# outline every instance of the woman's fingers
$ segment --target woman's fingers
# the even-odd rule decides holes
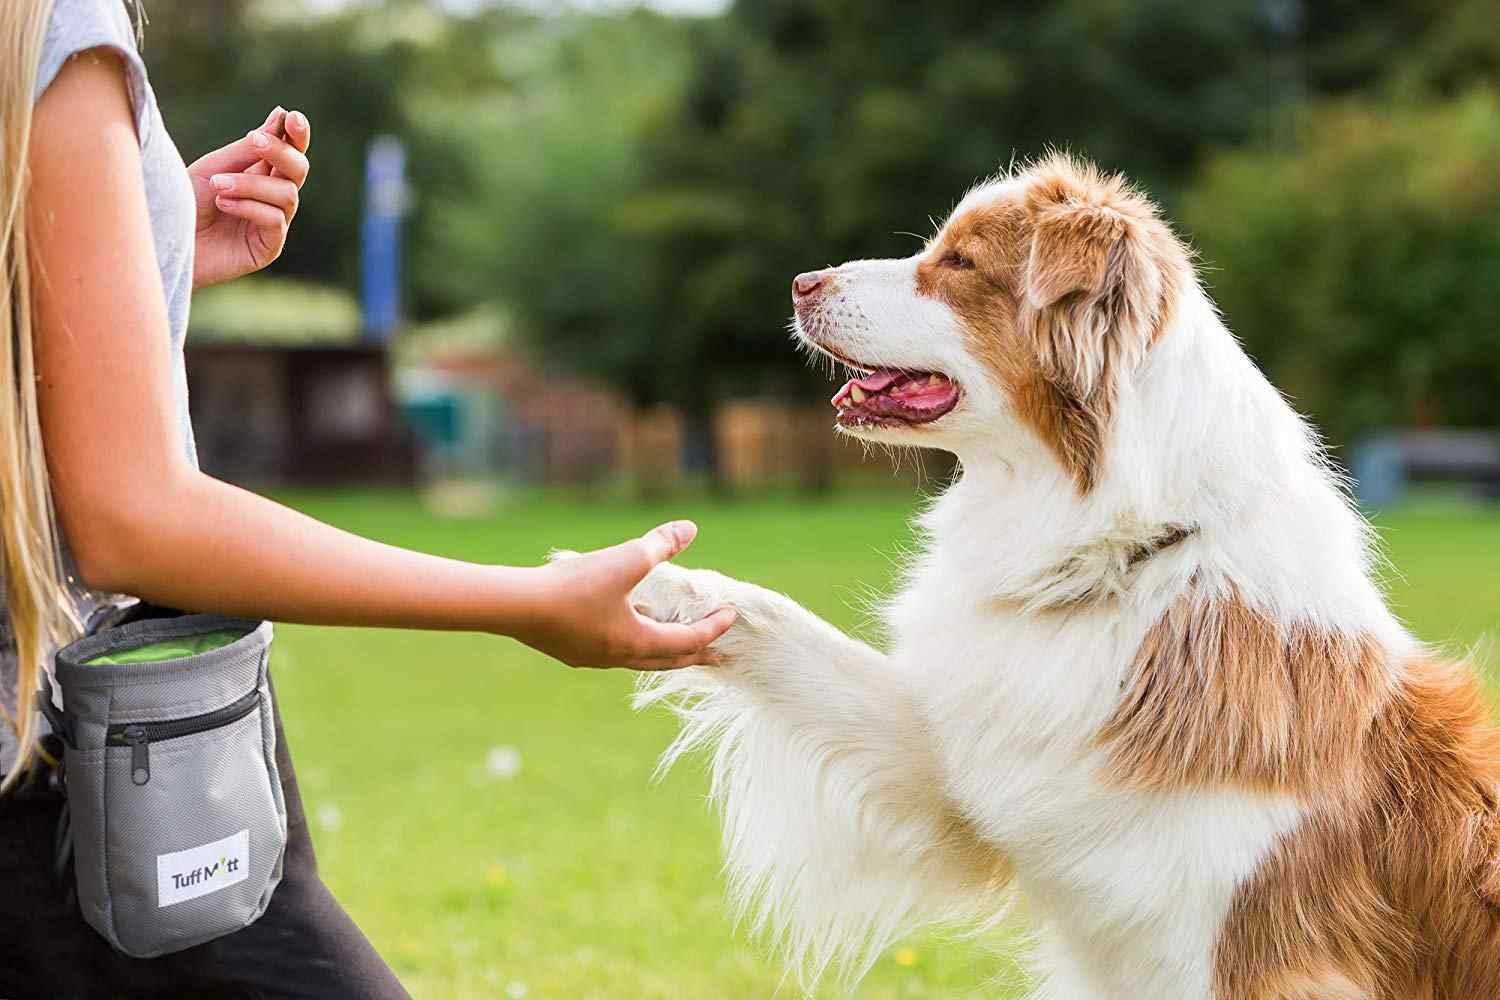
[[[297,111],[285,113],[280,125],[280,131],[271,133],[282,137],[295,149],[305,154],[310,146],[310,124],[305,115]],[[273,176],[284,176],[285,172],[278,168],[274,168],[266,161],[261,161],[261,165],[265,165],[267,173]],[[305,179],[307,170],[303,169],[302,179],[296,182],[300,185]]]
[[[274,136],[284,135],[284,126],[286,115],[285,109],[278,105],[269,114],[259,130]],[[271,165],[263,159],[256,161],[243,172],[254,175],[270,175],[272,171]]]
[[[643,656],[648,659],[672,659],[701,655],[709,645],[725,633],[738,617],[734,608],[721,608],[694,623],[663,623],[639,616],[639,623],[644,635],[646,649]]]
[[[287,215],[280,207],[249,199],[232,198],[222,195],[216,198],[215,204],[222,213],[244,219],[259,228],[273,231],[284,237],[285,230],[289,223]],[[279,239],[266,241],[277,247],[281,245]]]
[[[209,181],[220,196],[235,199],[248,199],[277,207],[282,211],[289,223],[295,215],[299,204],[300,197],[297,185],[287,178],[242,173],[238,174],[216,174]]]
[[[678,669],[696,666],[718,666],[721,661],[719,654],[709,650],[698,654],[672,658],[655,658],[642,661],[632,665],[632,669],[648,672],[653,672]]]
[[[694,623],[686,624],[657,622],[636,613],[635,635],[621,643],[628,652],[605,653],[600,659],[607,665],[628,667],[632,669],[652,671],[699,665],[717,665],[720,661],[720,653],[707,647],[733,625],[737,615],[734,609],[725,607]]]
[[[292,111],[285,116],[284,123],[284,133],[288,140],[300,151],[305,154],[309,150],[311,135],[310,122],[301,111]]]
[[[244,140],[255,154],[256,158],[264,160],[270,164],[273,176],[280,174],[300,187],[306,179],[309,171],[309,162],[304,153],[286,140],[257,129],[249,133]]]

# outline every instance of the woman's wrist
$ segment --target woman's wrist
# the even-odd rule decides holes
[[[487,567],[492,581],[488,589],[489,597],[480,630],[525,641],[557,607],[554,602],[559,599],[547,566],[525,567],[499,565]]]

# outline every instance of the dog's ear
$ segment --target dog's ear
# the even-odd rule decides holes
[[[1128,188],[1120,178],[1102,176],[1096,168],[1059,157],[1041,165],[1028,191],[1025,208],[1033,231],[1024,281],[1023,326],[1031,332],[1044,376],[1058,388],[1083,401],[1100,389],[1111,369],[1130,368],[1146,353],[1160,318],[1166,276],[1150,242],[1166,233],[1148,201]]]

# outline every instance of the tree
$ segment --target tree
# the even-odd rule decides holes
[[[446,95],[472,100],[507,86],[486,45],[524,19],[498,12],[456,21],[422,5],[405,4],[317,19],[258,22],[243,16],[244,4],[202,5],[179,1],[151,3],[143,48],[166,122],[186,160],[231,141],[261,122],[275,104],[306,111],[314,128],[313,168],[306,186],[294,234],[277,266],[279,273],[350,287],[357,284],[360,222],[364,211],[364,156],[373,137],[392,133],[406,141],[413,189],[423,194],[414,204],[413,232],[434,235],[423,219],[429,207],[468,184],[455,133],[436,126],[419,114],[424,100],[438,105]],[[410,282],[408,307],[418,317],[464,305],[422,282]],[[443,245],[411,245],[412,260],[443,255]]]
[[[690,63],[684,24],[643,10],[612,18],[568,17],[538,21],[504,38],[514,75],[509,91],[486,98],[424,108],[424,115],[459,142],[467,182],[426,197],[431,207],[421,234],[422,245],[445,250],[413,262],[422,284],[447,301],[465,305],[498,298],[507,305],[520,331],[546,362],[606,379],[644,403],[659,400],[653,368],[673,363],[667,344],[672,326],[647,313],[643,287],[657,268],[637,235],[630,196],[642,183],[645,155],[638,138],[646,122],[674,99]]]
[[[701,420],[719,396],[757,391],[796,391],[810,380],[781,335],[789,315],[788,286],[794,273],[852,258],[907,255],[971,183],[1053,143],[1070,145],[1171,194],[1213,144],[1239,141],[1270,116],[1255,84],[1267,71],[1269,26],[1254,3],[1203,6],[1169,0],[1127,5],[1091,0],[1046,4],[926,4],[919,14],[899,0],[740,0],[725,17],[696,29],[693,73],[678,99],[643,135],[645,177],[620,218],[644,264],[639,329],[620,329],[614,372],[642,396],[670,400]]]
[[[1379,427],[1434,423],[1479,426],[1500,423],[1500,191],[1500,96],[1480,89],[1459,100],[1399,107],[1354,97],[1320,102],[1299,115],[1296,148],[1289,152],[1239,151],[1215,158],[1183,206],[1208,266],[1207,280],[1230,325],[1269,374],[1339,444]]]

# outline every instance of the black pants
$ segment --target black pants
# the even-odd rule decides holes
[[[56,825],[62,803],[58,796],[0,797],[0,997],[10,1000],[280,1000],[286,998],[333,1000],[411,1000],[407,992],[319,879],[313,847],[277,708],[277,757],[288,813],[289,836],[282,879],[265,913],[251,927],[202,945],[154,959],[135,959],[120,954],[84,922],[71,895],[56,884],[50,869]]]

